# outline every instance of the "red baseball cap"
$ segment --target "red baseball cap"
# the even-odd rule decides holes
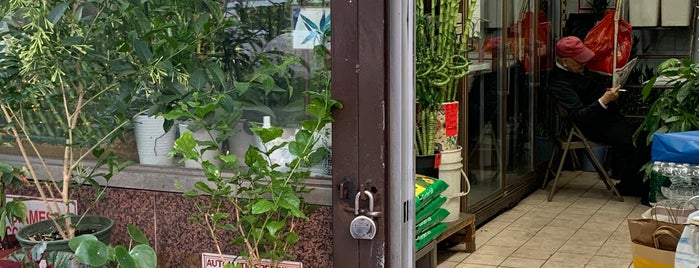
[[[572,36],[568,36],[559,40],[556,45],[556,53],[559,57],[564,58],[570,58],[576,61],[581,63],[585,63],[594,57],[595,53],[583,44],[583,43],[578,37]]]

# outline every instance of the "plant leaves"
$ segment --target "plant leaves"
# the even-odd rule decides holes
[[[260,127],[253,127],[251,130],[257,135],[259,136],[263,143],[267,143],[277,138],[281,137],[283,133],[283,129],[279,127],[264,128]]]
[[[270,221],[266,226],[271,236],[276,236],[277,231],[281,230],[284,226],[285,225],[284,221]]]
[[[216,82],[220,85],[225,85],[226,83],[226,77],[221,67],[218,63],[214,62],[207,62],[206,67],[207,73],[213,77]]]
[[[75,255],[78,260],[82,263],[87,264],[93,266],[101,266],[107,263],[109,256],[109,252],[106,245],[100,241],[88,239],[82,241],[75,251]]]
[[[157,256],[153,248],[144,244],[140,244],[133,247],[129,253],[134,260],[136,264],[135,268],[148,268],[157,267]]]
[[[136,242],[140,244],[149,244],[149,242],[146,236],[142,230],[136,226],[130,223],[128,223],[126,227],[127,227],[127,231],[130,237]]]
[[[56,24],[62,17],[65,12],[66,8],[67,10],[68,4],[66,3],[61,3],[51,9],[50,13],[48,14],[47,18],[52,24]]]
[[[68,244],[70,248],[72,251],[76,251],[79,246],[83,241],[90,240],[98,240],[95,235],[89,234],[85,234],[73,238],[68,241]]]
[[[129,253],[127,249],[123,245],[119,245],[114,248],[115,258],[119,266],[119,267],[128,268],[135,268],[136,266],[135,260],[133,258]]]
[[[276,208],[275,204],[268,200],[264,199],[259,200],[253,204],[252,209],[252,213],[255,214],[260,214],[273,210],[277,209]]]
[[[150,48],[149,47],[143,40],[139,39],[135,39],[134,42],[134,49],[137,56],[141,58],[141,60],[147,63],[150,63],[153,59],[153,54]]]
[[[213,194],[213,189],[212,189],[205,183],[201,181],[197,181],[194,185],[195,188],[205,193],[209,194]]]

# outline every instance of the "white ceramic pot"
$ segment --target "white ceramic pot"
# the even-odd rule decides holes
[[[175,164],[174,160],[168,157],[168,153],[173,150],[174,141],[176,137],[176,132],[174,128],[172,128],[166,133],[163,128],[164,118],[140,115],[136,117],[134,120],[136,142],[139,159],[140,164],[148,165],[171,166]]]

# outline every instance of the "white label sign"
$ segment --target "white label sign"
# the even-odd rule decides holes
[[[8,195],[6,199],[8,202],[13,200],[15,198],[19,198],[23,199],[23,203],[27,206],[28,211],[28,215],[26,223],[24,224],[18,222],[12,223],[8,223],[6,229],[6,234],[14,234],[25,225],[31,224],[40,221],[48,219],[50,214],[48,211],[44,202],[41,198],[35,197],[22,196],[12,195]],[[70,213],[77,214],[77,208],[75,200],[70,200],[69,211]],[[53,205],[57,204],[62,207],[63,205],[61,200],[57,199],[49,199],[49,204]],[[65,211],[64,207],[61,210],[61,211]]]
[[[240,264],[242,268],[272,268],[273,261],[268,260],[262,260],[261,263],[253,266],[248,265],[243,258],[233,255],[221,255],[210,253],[202,253],[202,268],[221,268],[225,264],[231,263],[235,265]],[[300,262],[283,261],[276,266],[279,268],[303,268],[302,263]]]

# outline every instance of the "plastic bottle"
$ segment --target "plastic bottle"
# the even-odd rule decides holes
[[[655,203],[659,200],[658,192],[661,192],[662,182],[664,180],[664,176],[661,175],[660,172],[662,164],[660,161],[653,161],[650,180],[649,203]]]

